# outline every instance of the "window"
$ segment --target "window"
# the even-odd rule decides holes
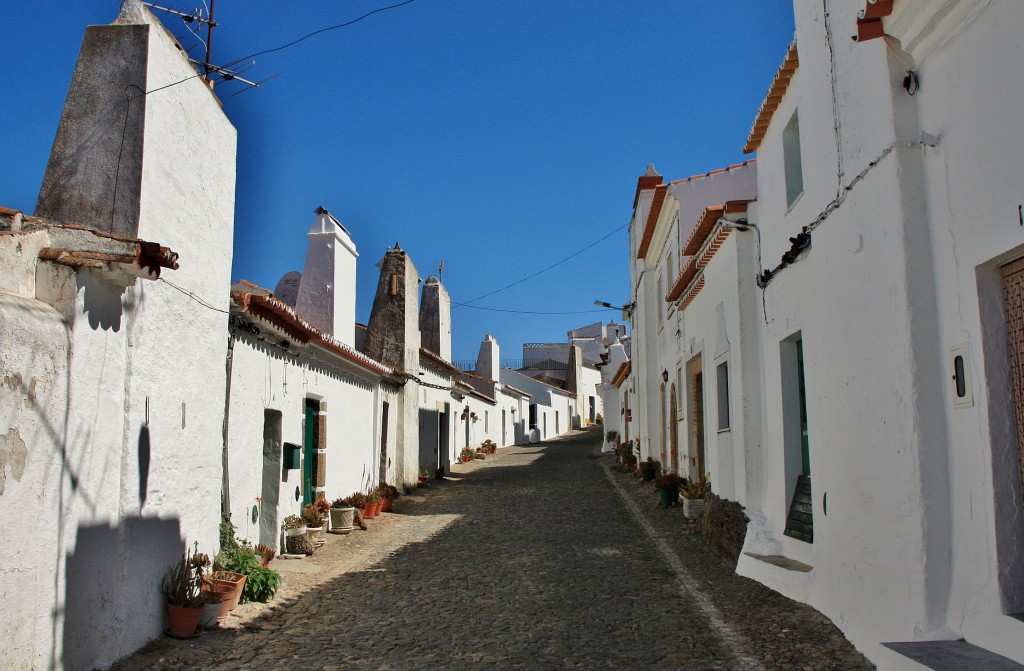
[[[718,412],[718,431],[726,430],[730,428],[730,406],[729,383],[729,374],[728,363],[727,361],[717,365],[717,390]]]
[[[803,186],[802,165],[798,114],[795,110],[783,133],[783,150],[787,200],[787,207],[792,206],[795,201],[803,192]]]
[[[534,403],[529,405],[529,428],[533,429],[537,428],[537,421],[538,405]]]
[[[675,277],[673,260],[674,254],[671,250],[666,257],[666,271],[665,275],[670,283],[674,281]]]

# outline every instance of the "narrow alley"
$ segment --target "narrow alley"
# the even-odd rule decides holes
[[[197,640],[161,639],[115,666],[115,670],[246,669],[290,667],[310,669],[661,669],[852,670],[873,668],[821,614],[735,574],[730,563],[711,552],[685,522],[680,508],[656,509],[654,488],[613,469],[614,455],[600,453],[600,433],[594,429],[545,443],[504,449],[483,461],[457,467],[449,479],[396,501],[396,512],[368,522],[369,530],[328,538],[328,545],[306,560],[274,560],[274,567],[284,575],[285,587],[269,606],[246,604],[218,630],[203,632]]]

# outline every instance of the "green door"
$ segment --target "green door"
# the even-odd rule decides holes
[[[302,492],[304,505],[312,503],[314,498],[314,492],[316,453],[318,441],[318,424],[319,404],[315,401],[306,399],[304,418],[303,465]]]

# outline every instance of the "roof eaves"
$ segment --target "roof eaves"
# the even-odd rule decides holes
[[[794,73],[799,68],[799,59],[796,40],[794,40],[789,47],[785,58],[770,86],[764,101],[763,101],[743,149],[743,153],[750,153],[757,151],[770,123],[771,119],[782,100]]]
[[[637,253],[637,259],[645,258],[654,235],[655,229],[667,192],[667,184],[660,184],[656,187],[654,196],[644,229],[641,241]]]

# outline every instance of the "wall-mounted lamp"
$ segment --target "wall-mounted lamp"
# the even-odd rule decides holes
[[[662,377],[663,381],[667,383],[669,378],[669,374],[667,370],[663,370],[661,377]]]
[[[631,319],[633,311],[637,305],[634,301],[621,306],[616,306],[604,301],[595,300],[594,305],[608,309],[621,310],[625,319]]]

